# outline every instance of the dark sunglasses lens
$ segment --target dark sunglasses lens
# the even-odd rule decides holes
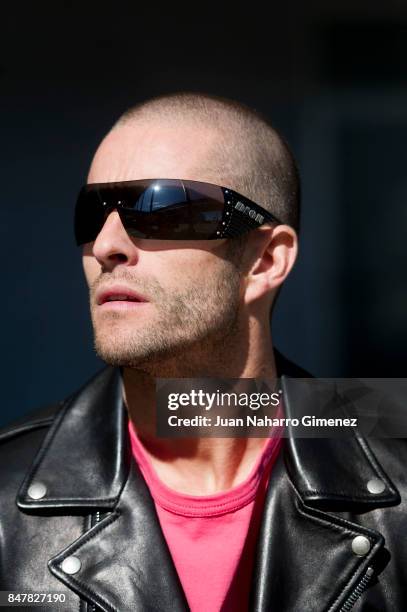
[[[105,211],[102,204],[102,201],[97,191],[93,191],[85,186],[81,191],[78,198],[75,210],[74,227],[76,242],[78,246],[87,242],[94,241],[103,226],[105,215]]]
[[[95,240],[102,227],[107,213],[117,206],[121,220],[128,234],[133,237],[166,240],[212,239],[218,237],[217,232],[223,217],[224,197],[222,189],[215,185],[201,183],[194,181],[184,181],[173,179],[159,180],[144,180],[120,183],[104,184],[97,187],[92,185],[86,186],[80,192],[75,211],[75,236],[78,245]]]
[[[173,240],[206,239],[216,236],[216,231],[222,218],[224,203],[223,193],[220,187],[212,185],[202,185],[194,182],[171,180],[164,181],[160,180],[153,183],[139,195],[123,194],[124,208],[119,211],[122,221],[130,236],[138,237]]]

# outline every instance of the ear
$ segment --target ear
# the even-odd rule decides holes
[[[293,267],[298,254],[298,236],[294,229],[287,225],[276,225],[278,226],[260,228],[253,233],[253,238],[250,248],[251,254],[255,253],[255,258],[246,276],[246,303],[250,303],[275,290],[283,283]]]

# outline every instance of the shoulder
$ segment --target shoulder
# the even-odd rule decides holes
[[[40,407],[13,421],[0,429],[0,490],[11,483],[21,484],[22,479],[32,464],[39,450],[54,422],[67,405],[83,390],[90,386],[92,393],[92,384],[97,386],[104,372],[109,373],[106,367],[100,372],[95,374],[80,387],[60,401]]]
[[[41,407],[12,422],[4,427],[0,428],[0,488],[3,492],[11,486],[13,490],[22,483],[21,481],[32,462],[42,442],[63,402],[60,402]]]
[[[65,402],[61,401],[38,408],[0,428],[0,446],[7,441],[37,429],[46,428],[53,422],[59,407]]]
[[[313,375],[303,368],[287,358],[278,350],[275,347],[273,350],[275,358],[277,373],[279,377],[286,376],[296,378],[313,378]]]
[[[56,417],[64,406],[79,394],[86,388],[91,386],[95,381],[98,384],[103,375],[108,372],[109,368],[105,367],[96,373],[81,386],[61,400],[56,402],[39,407],[29,412],[23,416],[0,428],[0,448],[11,441],[18,444],[18,440],[42,430],[46,431],[52,424]]]

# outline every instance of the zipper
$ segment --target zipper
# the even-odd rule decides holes
[[[100,521],[100,517],[101,515],[100,511],[96,511],[95,515],[94,516],[94,522],[92,526],[94,526]],[[97,608],[95,604],[92,604],[89,609],[89,612],[97,612]]]
[[[367,587],[372,578],[374,573],[374,569],[369,566],[366,572],[347,600],[346,601],[341,608],[339,612],[349,612],[353,607],[356,602],[363,593]]]

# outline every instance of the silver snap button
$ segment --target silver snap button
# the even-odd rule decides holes
[[[61,565],[61,568],[65,573],[70,574],[74,574],[78,572],[80,570],[81,566],[81,562],[79,558],[75,556],[70,556],[65,559],[64,560]]]
[[[40,499],[44,497],[47,491],[47,488],[44,483],[38,482],[31,484],[27,492],[28,496],[33,499]]]
[[[382,493],[385,490],[386,486],[382,479],[376,478],[372,478],[372,479],[368,481],[367,486],[368,491],[373,494],[378,494]]]
[[[364,536],[360,535],[355,537],[352,541],[352,550],[356,555],[361,556],[365,556],[369,551],[371,547],[371,544],[368,538]]]

